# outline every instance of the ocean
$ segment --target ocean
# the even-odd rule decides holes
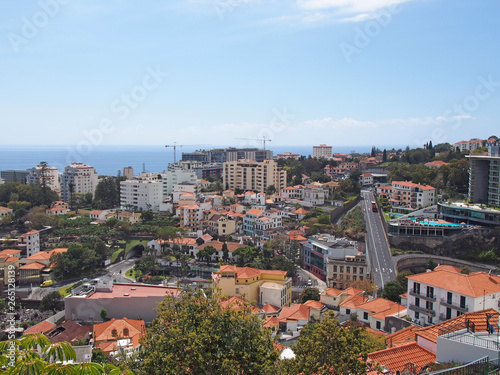
[[[99,175],[117,176],[124,168],[130,166],[134,168],[134,175],[144,170],[150,172],[160,172],[166,170],[169,163],[174,161],[173,148],[166,148],[162,145],[140,146],[115,146],[108,145],[84,147],[80,146],[48,146],[0,145],[0,170],[22,170],[29,169],[44,161],[50,166],[59,168],[60,174],[68,164],[75,162],[81,162],[94,167]],[[307,156],[312,154],[312,145],[310,146],[279,146],[269,147],[275,155],[280,153],[289,152]],[[360,153],[370,152],[372,146],[333,146],[333,152],[350,153],[354,151]],[[200,147],[177,147],[177,160],[181,160],[182,152],[193,152]],[[210,149],[217,148],[211,145]]]

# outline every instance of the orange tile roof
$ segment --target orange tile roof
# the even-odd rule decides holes
[[[281,308],[274,305],[267,303],[269,304],[264,305],[262,308],[264,312],[269,314],[271,313],[275,313],[279,311],[280,309]]]
[[[412,188],[416,188],[417,187],[423,190],[435,190],[435,188],[429,185],[425,185],[417,184],[412,182],[406,181],[392,181],[392,186],[394,187],[395,184]]]
[[[413,363],[417,365],[418,370],[423,366],[436,361],[436,355],[430,351],[420,346],[415,342],[371,353],[368,355],[368,359],[377,363],[394,372],[399,371],[403,371],[405,364],[409,363]]]
[[[42,333],[44,334],[49,331],[57,325],[45,320],[31,327],[24,332],[24,334],[31,334]]]
[[[218,251],[222,251],[222,249],[224,242],[218,241],[210,241],[212,242],[207,242],[197,247],[197,249],[201,250],[208,246],[212,246],[213,247]],[[237,242],[226,242],[227,247],[229,252],[231,253],[235,251],[237,249],[244,246]]]
[[[264,210],[256,209],[251,209],[246,212],[247,214],[256,215],[256,216],[261,214],[263,211]]]
[[[304,303],[305,306],[308,306],[315,309],[322,309],[325,305],[322,303],[318,301],[313,300],[309,300]]]
[[[382,298],[377,298],[357,306],[358,309],[363,309],[369,311],[374,318],[381,319],[385,319],[386,316],[392,316],[399,313],[407,310],[406,307],[392,301]]]
[[[13,210],[9,208],[1,206],[0,207],[0,212],[9,212],[9,213],[13,212]]]
[[[339,296],[342,292],[341,290],[334,288],[327,288],[326,291],[321,292],[321,294],[325,294],[331,296],[335,296],[335,297]]]
[[[7,249],[0,251],[0,256],[7,255],[7,256],[16,255],[20,254],[22,252],[21,250],[13,249]]]
[[[269,317],[265,319],[263,323],[263,327],[275,327],[279,325],[279,319],[276,317]]]
[[[19,269],[26,270],[30,269],[33,270],[40,270],[48,266],[45,266],[47,265],[37,262],[31,262],[33,263],[26,264],[20,267],[19,268]]]
[[[310,307],[303,304],[294,304],[289,307],[284,305],[278,318],[279,322],[294,321],[303,320],[308,321],[310,314]]]
[[[49,260],[51,257],[53,255],[66,252],[69,248],[58,248],[48,251],[41,251],[25,259],[30,260]]]
[[[306,215],[308,213],[304,208],[300,207],[300,208],[293,210],[292,213],[299,215]]]
[[[197,240],[193,238],[189,238],[179,237],[180,238],[176,238],[167,240],[157,239],[156,242],[161,245],[162,244],[164,243],[182,245],[197,245],[196,241]]]
[[[443,270],[451,272],[460,273],[460,268],[454,266],[448,265],[437,265],[439,266],[435,267],[433,271]]]
[[[286,271],[272,270],[265,270],[257,269],[249,267],[238,267],[230,265],[222,265],[217,273],[219,274],[223,272],[232,272],[236,274],[236,278],[249,278],[254,277],[258,275],[265,274],[276,275],[280,275],[284,276],[288,273]]]
[[[117,335],[122,338],[127,337],[132,337],[139,333],[140,334],[146,334],[145,322],[142,320],[134,320],[126,318],[120,319],[116,319],[114,318],[109,321],[103,323],[95,324],[93,328],[93,337],[96,342],[101,341],[114,341],[117,337],[112,335],[112,331],[115,330],[117,331]],[[125,328],[129,330],[129,335],[125,336],[123,332]]]
[[[368,300],[368,296],[366,296],[362,294],[355,294],[357,295],[352,295],[349,297],[339,305],[339,307],[343,307],[349,309],[357,309],[358,306],[362,304]]]
[[[361,294],[363,291],[364,290],[353,288],[354,287],[350,287],[348,288],[343,290],[342,293],[342,294],[355,295]]]
[[[386,336],[385,343],[386,341],[386,347],[393,347],[398,346],[412,342],[416,342],[416,332],[419,328],[411,324],[410,326]]]
[[[440,323],[427,327],[421,328],[415,331],[416,335],[424,338],[432,342],[436,343],[441,329],[453,329],[454,326],[457,330],[461,327],[460,323],[464,323],[467,321],[474,323],[476,332],[482,332],[487,331],[487,318],[486,314],[493,314],[493,316],[490,320],[490,323],[497,327],[498,323],[498,312],[490,308],[490,309],[467,313]]]
[[[420,282],[464,295],[474,297],[478,297],[500,292],[500,277],[495,275],[490,275],[483,272],[477,272],[469,274],[464,274],[442,269],[435,271],[427,272],[419,274],[407,276],[409,280]]]
[[[446,165],[450,164],[440,160],[437,160],[435,161],[429,162],[424,165],[428,166],[432,166],[436,165],[443,166],[441,165]]]

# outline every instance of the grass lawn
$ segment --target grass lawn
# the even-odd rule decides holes
[[[123,249],[117,249],[119,250],[114,251],[110,258],[110,259],[112,263],[115,262],[120,253],[124,251]]]
[[[82,281],[80,281],[76,283],[71,285],[66,286],[57,290],[61,295],[63,298],[71,294],[71,290],[83,284],[84,282]]]
[[[136,279],[135,278],[135,272],[133,268],[132,268],[128,270],[127,270],[125,274],[125,276],[132,278]]]

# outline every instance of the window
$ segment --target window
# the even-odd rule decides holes
[[[363,314],[363,318],[364,320],[368,320],[368,314],[369,316],[368,312],[364,312]]]
[[[453,298],[452,299],[453,295],[451,292],[448,292],[447,295],[447,302],[448,304],[452,304]]]
[[[350,309],[346,309],[346,314],[350,314],[351,312],[351,310]]]
[[[340,272],[343,273],[344,271],[344,266],[340,266]]]
[[[418,321],[419,317],[419,312],[415,312],[415,319],[417,319]]]
[[[465,296],[461,296],[460,299],[460,306],[461,308],[465,308],[466,306],[466,298]]]
[[[129,335],[129,330],[128,328],[124,328],[123,332],[123,336],[126,337],[130,336]]]
[[[452,312],[451,308],[448,307],[446,310],[446,318],[447,320],[452,318]]]
[[[353,267],[352,273],[355,274],[357,273],[357,267]]]
[[[419,307],[420,305],[420,298],[415,298],[415,306]]]
[[[413,292],[417,294],[420,294],[420,283],[418,283],[414,282],[413,288]]]
[[[381,323],[382,322],[378,321],[376,323],[376,329],[379,330],[381,329]]]
[[[427,286],[427,297],[432,298],[434,297],[434,288],[429,286]]]
[[[337,266],[335,265],[333,268],[333,272],[335,272],[336,274],[337,270]]]
[[[433,310],[433,303],[429,301],[426,301],[426,308],[430,310]]]
[[[350,266],[346,266],[346,273],[350,273]]]
[[[115,329],[112,330],[112,335],[113,337],[117,337],[117,330]]]

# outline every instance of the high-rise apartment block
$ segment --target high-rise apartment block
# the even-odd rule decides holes
[[[43,184],[43,180],[45,180],[45,185],[55,192],[60,195],[60,189],[59,172],[57,168],[53,167],[38,165],[30,170],[30,172],[27,178],[27,183],[38,184],[36,183]]]
[[[89,193],[94,194],[98,181],[98,175],[94,167],[80,163],[73,163],[66,167],[61,177],[61,199],[68,202],[72,193],[85,194]]]
[[[487,204],[491,206],[500,207],[500,146],[490,146],[489,149],[488,155],[470,155],[466,156],[470,159],[469,199],[469,202]]]
[[[229,189],[238,189],[255,191],[260,192],[264,192],[269,186],[274,185],[277,192],[286,187],[287,177],[287,172],[281,169],[275,161],[267,160],[260,162],[244,160],[239,161],[225,162],[223,165],[223,182],[225,187]]]
[[[318,146],[313,146],[313,157],[316,158],[325,158],[329,159],[332,158],[332,146],[328,146],[325,144],[321,144]]]

